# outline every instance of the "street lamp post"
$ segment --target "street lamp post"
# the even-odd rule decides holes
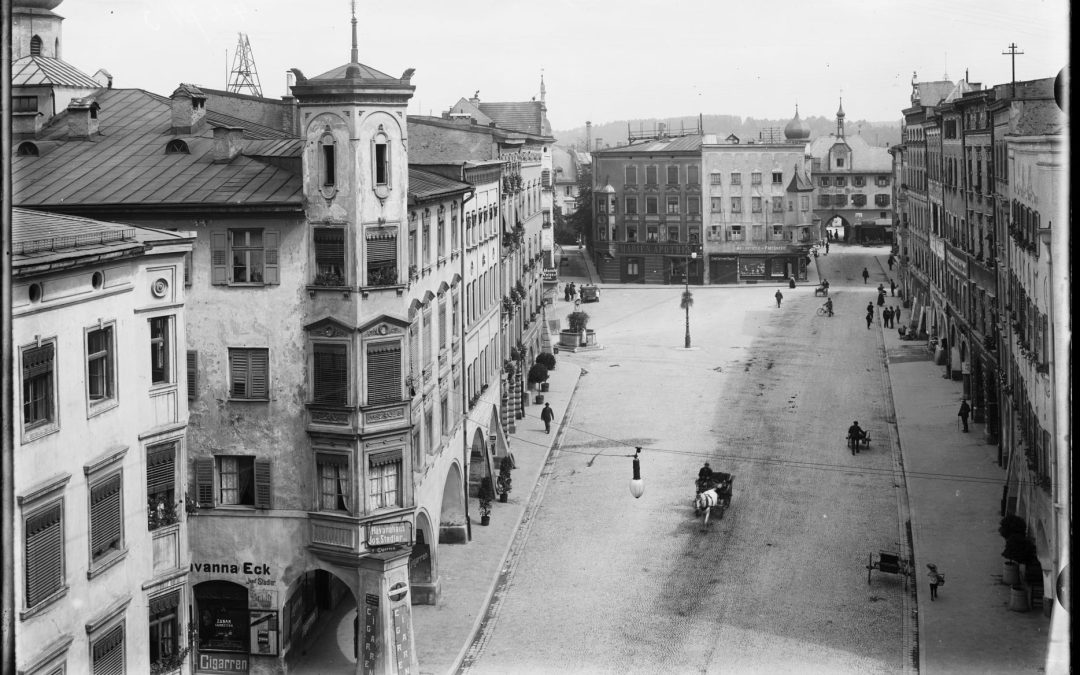
[[[685,335],[684,346],[688,349],[691,345],[689,315],[689,310],[693,303],[692,293],[689,290],[689,269],[691,260],[696,260],[697,254],[696,250],[688,250],[685,266],[684,277],[684,282],[685,286],[681,304],[685,311]]]

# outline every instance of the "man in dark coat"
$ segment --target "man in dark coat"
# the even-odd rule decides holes
[[[546,433],[550,433],[551,424],[554,419],[554,413],[549,403],[546,403],[541,413],[541,418],[545,425]]]
[[[864,267],[861,274],[865,284],[867,283],[869,275],[868,269]]]
[[[962,432],[969,432],[968,423],[968,418],[971,411],[968,402],[964,398],[960,407],[958,414],[961,420],[963,428]]]

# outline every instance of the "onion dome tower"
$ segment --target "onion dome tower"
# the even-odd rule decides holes
[[[796,105],[795,115],[785,127],[784,132],[786,140],[791,141],[806,141],[810,138],[811,131],[808,124],[800,118],[797,105]]]

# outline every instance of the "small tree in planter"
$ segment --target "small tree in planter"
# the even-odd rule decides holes
[[[556,359],[553,354],[544,352],[538,355],[535,362],[543,365],[550,371],[555,369]]]
[[[488,525],[490,521],[490,516],[492,508],[492,503],[495,495],[491,479],[490,477],[482,477],[478,495],[481,518],[481,525]]]
[[[527,376],[527,380],[530,388],[539,383],[546,382],[549,376],[547,367],[538,362],[531,366]]]
[[[507,503],[508,495],[512,488],[512,484],[511,471],[513,467],[513,461],[508,454],[501,459],[497,480],[500,502]]]
[[[586,330],[589,320],[589,315],[583,311],[578,310],[573,312],[568,315],[568,321],[571,331],[582,333]]]

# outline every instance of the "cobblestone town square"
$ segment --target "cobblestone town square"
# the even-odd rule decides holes
[[[693,289],[692,349],[683,349],[684,315],[679,306],[681,286],[605,289],[601,303],[585,305],[604,350],[559,355],[562,362],[585,368],[560,447],[553,455],[541,504],[527,523],[527,541],[517,555],[485,646],[468,673],[534,672],[776,672],[784,667],[816,672],[900,672],[905,661],[903,584],[898,576],[878,573],[866,584],[868,553],[898,548],[901,535],[888,388],[884,379],[882,336],[877,324],[868,332],[863,315],[875,289],[855,277],[864,262],[853,250],[847,263],[832,255],[839,276],[832,278],[835,318],[815,314],[822,301],[810,287],[782,288],[785,302],[777,309],[772,285]],[[693,515],[694,477],[704,461],[735,476],[732,508],[705,531]],[[872,435],[871,449],[852,456],[843,437],[854,419]],[[645,495],[635,501],[627,489],[634,446],[641,446]]]

